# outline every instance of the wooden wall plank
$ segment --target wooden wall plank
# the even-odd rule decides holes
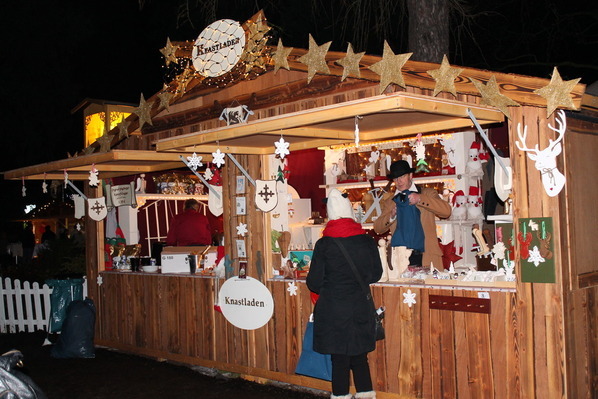
[[[456,386],[459,398],[465,399],[476,398],[471,394],[470,387],[470,381],[469,358],[470,360],[467,332],[464,312],[453,312],[454,316],[453,325],[455,333],[455,363],[457,372],[456,375]],[[453,291],[454,296],[464,296],[464,292]],[[494,302],[492,302],[492,308],[494,308]]]

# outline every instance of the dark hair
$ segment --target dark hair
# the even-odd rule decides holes
[[[197,200],[193,199],[189,199],[185,201],[184,205],[184,209],[186,210],[194,208],[197,204],[198,207],[199,203]]]

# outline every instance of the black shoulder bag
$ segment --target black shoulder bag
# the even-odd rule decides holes
[[[355,265],[348,253],[346,249],[337,237],[332,239],[337,245],[345,257],[355,276],[366,296],[367,300],[371,303],[373,310],[375,322],[375,334],[376,340],[383,340],[385,337],[385,332],[384,327],[382,324],[382,320],[384,317],[384,308],[382,307],[376,310],[373,300],[369,286],[367,286],[359,274]]]

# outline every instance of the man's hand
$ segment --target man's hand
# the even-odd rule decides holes
[[[410,193],[408,197],[409,199],[409,203],[410,205],[414,205],[418,204],[421,200],[421,196],[419,193],[413,192],[415,193]]]

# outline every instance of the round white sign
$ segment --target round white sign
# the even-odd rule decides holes
[[[219,293],[219,304],[223,314],[230,323],[239,328],[247,330],[254,330],[259,328],[266,324],[272,316],[274,305],[273,299],[270,291],[259,281],[250,277],[243,278],[233,277],[227,280],[222,286]]]
[[[192,52],[193,67],[202,75],[208,77],[215,77],[220,76],[230,71],[238,62],[244,50],[245,44],[245,33],[239,22],[228,19],[222,19],[211,24],[202,31],[196,40]]]

